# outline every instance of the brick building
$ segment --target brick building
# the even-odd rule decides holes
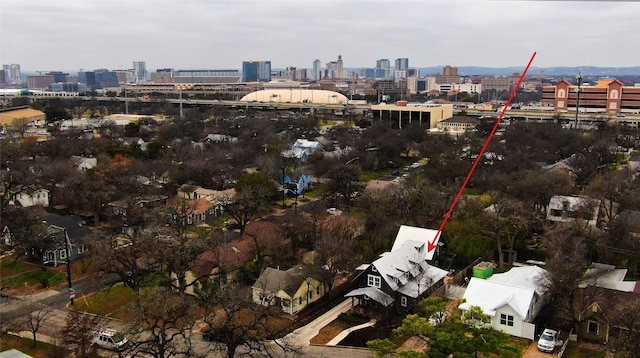
[[[630,112],[632,113],[640,111],[640,87],[625,86],[621,81],[613,79],[599,80],[596,85],[580,86],[579,106],[582,112],[602,112],[611,113]],[[572,85],[568,80],[560,80],[556,85],[543,87],[543,96],[542,101],[543,105],[553,106],[556,111],[564,111],[570,108],[575,111],[578,95],[577,91],[578,85]]]

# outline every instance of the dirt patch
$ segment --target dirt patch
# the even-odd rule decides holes
[[[339,343],[339,345],[357,347],[367,347],[366,343],[371,340],[389,338],[393,339],[392,327],[388,325],[380,326],[374,326],[368,327],[351,332],[348,336]]]
[[[318,334],[310,340],[310,344],[325,344],[335,337],[341,332],[346,329],[354,326],[354,322],[349,322],[338,318],[327,325],[321,329]]]

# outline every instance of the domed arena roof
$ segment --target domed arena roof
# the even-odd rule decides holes
[[[276,103],[302,103],[325,104],[347,104],[347,97],[337,92],[325,90],[316,90],[296,88],[292,88],[290,89],[268,89],[252,92],[244,96],[240,101],[252,102],[254,101],[267,103],[271,102]]]

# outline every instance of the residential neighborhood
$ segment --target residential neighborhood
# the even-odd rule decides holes
[[[333,358],[640,358],[640,74],[638,41],[640,2],[380,1],[36,1],[2,0],[0,15],[0,265],[0,358],[30,357],[149,358]]]

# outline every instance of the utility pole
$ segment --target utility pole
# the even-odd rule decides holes
[[[55,225],[50,225],[49,229],[54,229],[59,232],[61,231],[64,235],[64,241],[66,257],[66,270],[68,286],[69,292],[70,304],[74,306],[75,291],[72,283],[70,263],[71,259],[71,245],[67,230],[63,227]]]
[[[577,90],[576,111],[576,116],[575,114],[576,125],[578,129],[580,128],[579,117],[579,112],[580,96],[581,88],[583,81],[583,76],[580,72],[576,75],[577,85]]]

